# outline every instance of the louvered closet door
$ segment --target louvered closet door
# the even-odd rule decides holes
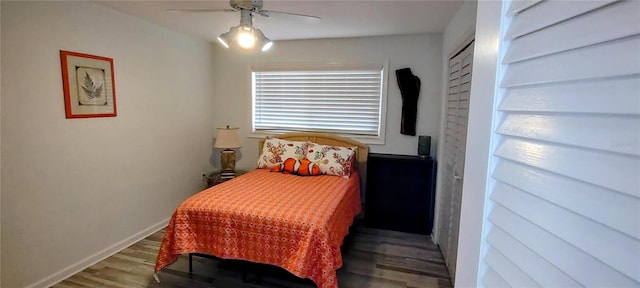
[[[486,242],[482,280],[486,287],[640,287],[640,1],[582,1],[518,1],[512,3],[505,17],[512,19],[502,42],[508,46],[501,63],[507,66],[501,84],[499,111],[503,113],[497,129],[493,177],[495,181],[490,196]]]
[[[460,209],[465,155],[467,126],[472,66],[473,42],[450,60],[449,67],[449,83],[447,103],[447,116],[445,142],[445,150],[443,162],[444,171],[441,190],[441,203],[439,211],[439,226],[438,241],[451,275],[455,272],[456,259],[458,243],[458,233],[460,217]]]

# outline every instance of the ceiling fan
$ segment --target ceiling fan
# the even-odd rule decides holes
[[[253,26],[252,20],[254,14],[260,15],[266,17],[273,16],[298,20],[302,20],[308,22],[318,22],[320,17],[313,16],[279,11],[263,10],[263,0],[229,0],[231,8],[221,9],[173,9],[168,11],[173,12],[239,12],[241,13],[240,24],[231,28],[226,32],[220,35],[217,39],[224,47],[228,48],[236,45],[244,49],[250,49],[256,46],[260,47],[261,51],[267,51],[272,47],[273,43],[269,38],[267,38],[261,30]]]

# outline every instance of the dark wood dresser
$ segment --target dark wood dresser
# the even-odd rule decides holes
[[[422,158],[418,156],[383,154],[370,153],[368,157],[367,178],[365,201],[365,227],[376,228],[423,234],[431,234],[433,222],[435,194],[436,165],[432,157]]]

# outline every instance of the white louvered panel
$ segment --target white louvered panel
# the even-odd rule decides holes
[[[444,166],[447,167],[446,171],[445,172],[450,174],[444,174],[442,175],[454,177],[453,176],[453,167],[452,163],[454,162],[455,152],[456,154],[456,149],[455,145],[446,145],[445,148],[448,155],[444,156],[443,163],[445,160],[448,164]],[[447,185],[444,186],[450,187],[451,186],[447,186],[449,182],[445,182]],[[446,196],[450,198],[450,195]],[[446,203],[451,203],[449,202],[448,202]]]
[[[438,210],[440,220],[438,223],[438,243],[446,263],[446,257],[449,257],[450,245],[449,236],[450,238],[451,208],[451,194],[453,182],[452,183],[453,173],[453,167],[451,163],[453,163],[453,158],[455,154],[455,147],[451,148],[447,148],[445,154],[447,154],[443,160],[444,167],[443,176],[444,180],[441,189],[442,193],[439,195],[440,199],[440,206]]]
[[[464,152],[465,150],[466,135],[467,125],[463,124],[459,124],[457,129],[456,142],[456,146],[459,151]],[[463,171],[464,153],[462,153],[462,155],[457,156],[456,159],[456,168],[460,170],[457,171]],[[459,118],[459,121],[463,121],[463,118]]]
[[[458,124],[457,128],[458,132],[457,130],[456,141],[457,139],[456,145],[457,149],[462,151],[462,152],[464,152],[465,145],[466,139],[467,125],[463,122],[466,121],[466,117],[458,117],[458,120],[460,124]],[[458,162],[463,163],[465,154],[463,153],[462,154],[459,158],[461,157],[461,158]],[[462,173],[463,169],[462,169],[458,171]],[[460,168],[464,168],[462,167],[457,167]],[[462,108],[461,111],[463,110]]]
[[[452,188],[447,192],[451,194],[449,206],[450,204],[448,235],[449,233],[447,249],[443,250],[450,274],[454,274],[456,270],[456,265],[460,219],[462,189],[466,140],[467,128],[469,89],[471,81],[471,75],[473,51],[473,45],[469,45],[455,57],[452,61],[460,62],[460,69],[459,86],[457,102],[457,119],[455,120],[456,130],[455,138],[451,139],[452,144],[456,147],[450,152],[454,155],[452,158],[452,175],[447,175],[448,187]]]
[[[449,73],[452,74],[460,71],[461,65],[461,63],[460,58],[456,59],[457,55],[456,57],[452,58],[449,64]],[[451,81],[451,78],[450,79]]]
[[[468,104],[463,108],[468,108],[469,97],[470,93],[469,88],[469,84],[465,84],[461,85],[461,91],[458,96],[459,98],[458,100],[466,102]]]
[[[443,183],[440,197],[439,218],[438,228],[439,234],[439,245],[445,259],[449,258],[452,243],[450,241],[452,209],[451,207],[453,184],[452,180],[454,171],[453,165],[455,161],[456,149],[457,128],[459,93],[460,89],[460,70],[461,66],[460,57],[459,55],[450,60],[449,67],[449,84],[447,106],[448,120],[446,124],[445,147],[444,159],[442,163],[445,168],[443,172]]]
[[[473,56],[473,46],[471,46],[462,54],[461,65],[461,75],[468,75],[472,72],[471,71]]]
[[[462,188],[462,181],[458,179],[464,177],[460,171],[459,162],[460,154],[465,155],[458,150],[453,153],[455,153],[453,169],[453,178],[449,181],[452,181],[451,198],[450,208],[451,212],[449,227],[450,234],[449,239],[449,250],[447,253],[447,264],[451,274],[456,272],[456,265],[458,242],[461,201],[460,196]]]
[[[635,281],[572,245],[564,241],[556,236],[533,224],[527,220],[501,206],[496,204],[489,215],[489,221],[520,242],[528,248],[548,261],[552,265],[563,271],[570,277],[585,287],[636,287],[639,285]],[[598,237],[594,233],[591,238]],[[551,287],[561,287],[557,285],[551,285]],[[498,287],[509,287],[508,285]]]
[[[522,11],[539,3],[543,1],[541,0],[523,0],[519,1],[513,1],[509,7],[508,12],[506,12],[510,15],[513,15],[521,12]]]
[[[507,87],[529,84],[545,83],[555,81],[566,81],[628,75],[640,73],[640,61],[634,61],[635,57],[640,46],[640,38],[636,36],[618,41],[613,43],[586,48],[577,52],[562,53],[530,61],[516,63],[509,66],[509,74],[505,76],[502,86]],[[592,61],[584,61],[584,59],[599,59]],[[609,57],[614,54],[620,57]],[[535,71],[544,71],[544,73],[538,73]]]
[[[501,85],[503,87],[512,87],[522,85],[557,82],[631,75],[640,73],[640,61],[637,60],[640,49],[640,36],[631,37],[610,42],[587,47],[577,50],[568,51],[540,58],[536,58],[529,61],[519,62],[509,65]]]
[[[465,92],[464,94],[460,95],[460,99],[466,99],[468,100],[470,88],[470,82],[459,85],[461,86],[460,87],[460,91]]]
[[[466,142],[467,128],[466,117],[458,117],[458,125],[457,129],[458,131],[456,139],[457,140],[456,145],[458,150],[463,152],[456,156],[456,168],[458,172],[462,173],[464,169],[464,163]]]
[[[496,152],[498,156],[580,180],[612,189],[636,197],[640,197],[640,162],[637,157],[632,157],[598,151],[530,141],[519,139],[507,138],[499,147]],[[605,171],[616,171],[616,173],[602,173]]]
[[[453,124],[448,125],[446,139],[446,140],[450,142],[445,143],[445,147],[451,151],[453,152],[456,149],[455,140],[457,136],[457,125],[454,124],[456,123],[451,123]]]
[[[500,126],[497,132],[501,134],[528,138],[596,149],[604,151],[615,152],[640,156],[640,143],[637,143],[638,138],[637,134],[640,129],[640,123],[637,116],[586,115],[582,114],[565,115],[561,114],[509,114]]]
[[[456,70],[451,72],[450,75],[449,82],[451,86],[449,87],[452,87],[454,85],[458,85],[459,82],[457,81],[460,77],[460,73],[459,66],[460,66],[459,64],[454,67],[454,69],[458,69]]]
[[[458,81],[460,77],[460,70],[455,71],[450,74],[449,82],[450,88],[455,87],[456,87],[459,85],[459,81]],[[450,92],[452,92],[451,90]]]
[[[446,156],[441,160],[443,163],[446,162],[453,162],[453,156],[451,156],[455,154],[453,152],[455,149],[455,147],[451,148],[449,147],[445,147],[446,152],[450,154],[450,156]],[[453,167],[449,165],[447,166],[445,166],[444,171],[440,171],[437,173],[443,173],[443,175],[453,175]],[[445,182],[445,184],[443,184],[443,188],[445,186],[450,187],[446,185],[448,185],[448,182]],[[451,196],[446,196],[449,197]]]
[[[640,83],[640,77],[636,76],[631,78],[609,79],[598,81],[562,83],[547,85],[526,86],[509,89],[505,94],[500,106],[500,111],[525,112],[561,112],[615,114],[629,114],[636,115],[640,114]]]
[[[445,149],[448,149],[452,151],[455,150],[455,140],[457,136],[457,126],[456,122],[458,117],[456,116],[458,115],[452,114],[454,115],[449,115],[450,117],[448,118],[454,119],[450,122],[446,122],[445,145]],[[456,110],[453,111],[457,111],[457,108]]]
[[[493,270],[501,272],[500,276],[512,287],[526,287],[531,288],[542,287],[537,283],[512,262],[503,255],[498,251],[490,247],[485,257],[485,260],[489,266],[493,268]]]
[[[462,75],[460,84],[461,88],[459,91],[461,92],[464,91],[469,91],[468,88],[470,87],[466,86],[464,87],[467,89],[462,89],[462,85],[464,85],[470,83],[470,81],[471,75],[468,73]]]
[[[531,194],[607,226],[620,231],[636,239],[640,239],[640,199],[597,186],[546,171],[510,161],[500,161],[494,170],[493,177],[505,183],[516,187]]]
[[[454,116],[452,117],[457,117],[457,107],[448,107],[447,110],[447,115]]]
[[[460,218],[460,198],[462,187],[461,177],[464,165],[464,142],[466,138],[466,125],[468,110],[469,89],[471,80],[472,52],[473,46],[471,45],[451,59],[449,65],[450,69],[449,88],[447,102],[447,109],[444,158],[440,161],[445,170],[441,171],[443,182],[439,195],[438,220],[438,242],[451,275],[455,274],[457,254],[459,222]]]
[[[608,6],[589,15],[579,16],[539,32],[527,35],[513,40],[504,58],[502,63],[510,63],[563,51],[633,35],[640,33],[640,1],[621,1]],[[550,41],[557,45],[549,45]],[[569,33],[573,37],[566,37]]]
[[[495,202],[507,207],[512,211],[543,229],[566,241],[626,275],[640,282],[640,274],[638,270],[640,266],[640,252],[640,240],[618,233],[612,233],[611,228],[602,225],[551,203],[538,198],[506,184],[498,183],[491,197]],[[627,247],[623,251],[620,247]]]
[[[449,90],[449,96],[453,96],[457,97],[456,95],[460,90],[459,82],[459,78],[457,77],[453,79],[452,79],[450,83]]]
[[[581,14],[601,7],[616,1],[546,1],[523,11],[514,18],[504,37],[507,41],[552,25]]]
[[[462,113],[461,116],[468,116],[469,101],[465,99],[459,102],[459,107]],[[464,94],[468,95],[468,91],[467,93],[461,93],[461,95]],[[467,98],[465,97],[460,97],[463,98]]]
[[[447,127],[449,134],[446,136],[450,136],[455,138],[457,125],[456,122],[458,118],[457,113],[454,113],[458,110],[454,108],[453,110],[452,108],[452,114],[449,115],[452,120],[451,119],[452,122],[447,123]]]
[[[536,283],[543,287],[562,287],[566,288],[573,287],[584,287],[563,272],[563,271],[552,265],[545,259],[540,256],[517,240],[512,237],[499,228],[494,225],[488,235],[487,240],[490,245],[504,255],[508,255],[510,261],[521,270],[525,271],[533,281],[541,281]],[[520,287],[531,287],[527,286],[519,285]],[[510,285],[514,287],[519,287],[516,285]]]
[[[489,267],[487,272],[483,278],[484,283],[489,287],[509,287],[509,284],[492,270]]]
[[[507,47],[500,62],[504,64],[499,94],[499,121],[495,129],[495,150],[491,163],[493,167],[488,216],[490,230],[486,233],[485,262],[496,261],[496,250],[542,287],[640,287],[640,16],[640,1],[544,1],[523,9],[514,6],[504,23],[509,23],[502,47]],[[485,274],[481,278],[487,287],[522,287],[507,276],[513,268],[487,264]]]

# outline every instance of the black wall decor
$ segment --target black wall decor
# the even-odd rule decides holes
[[[417,76],[413,75],[410,68],[396,69],[396,75],[403,102],[402,108],[401,129],[401,134],[415,136],[416,132],[417,107],[421,83],[420,79]]]

